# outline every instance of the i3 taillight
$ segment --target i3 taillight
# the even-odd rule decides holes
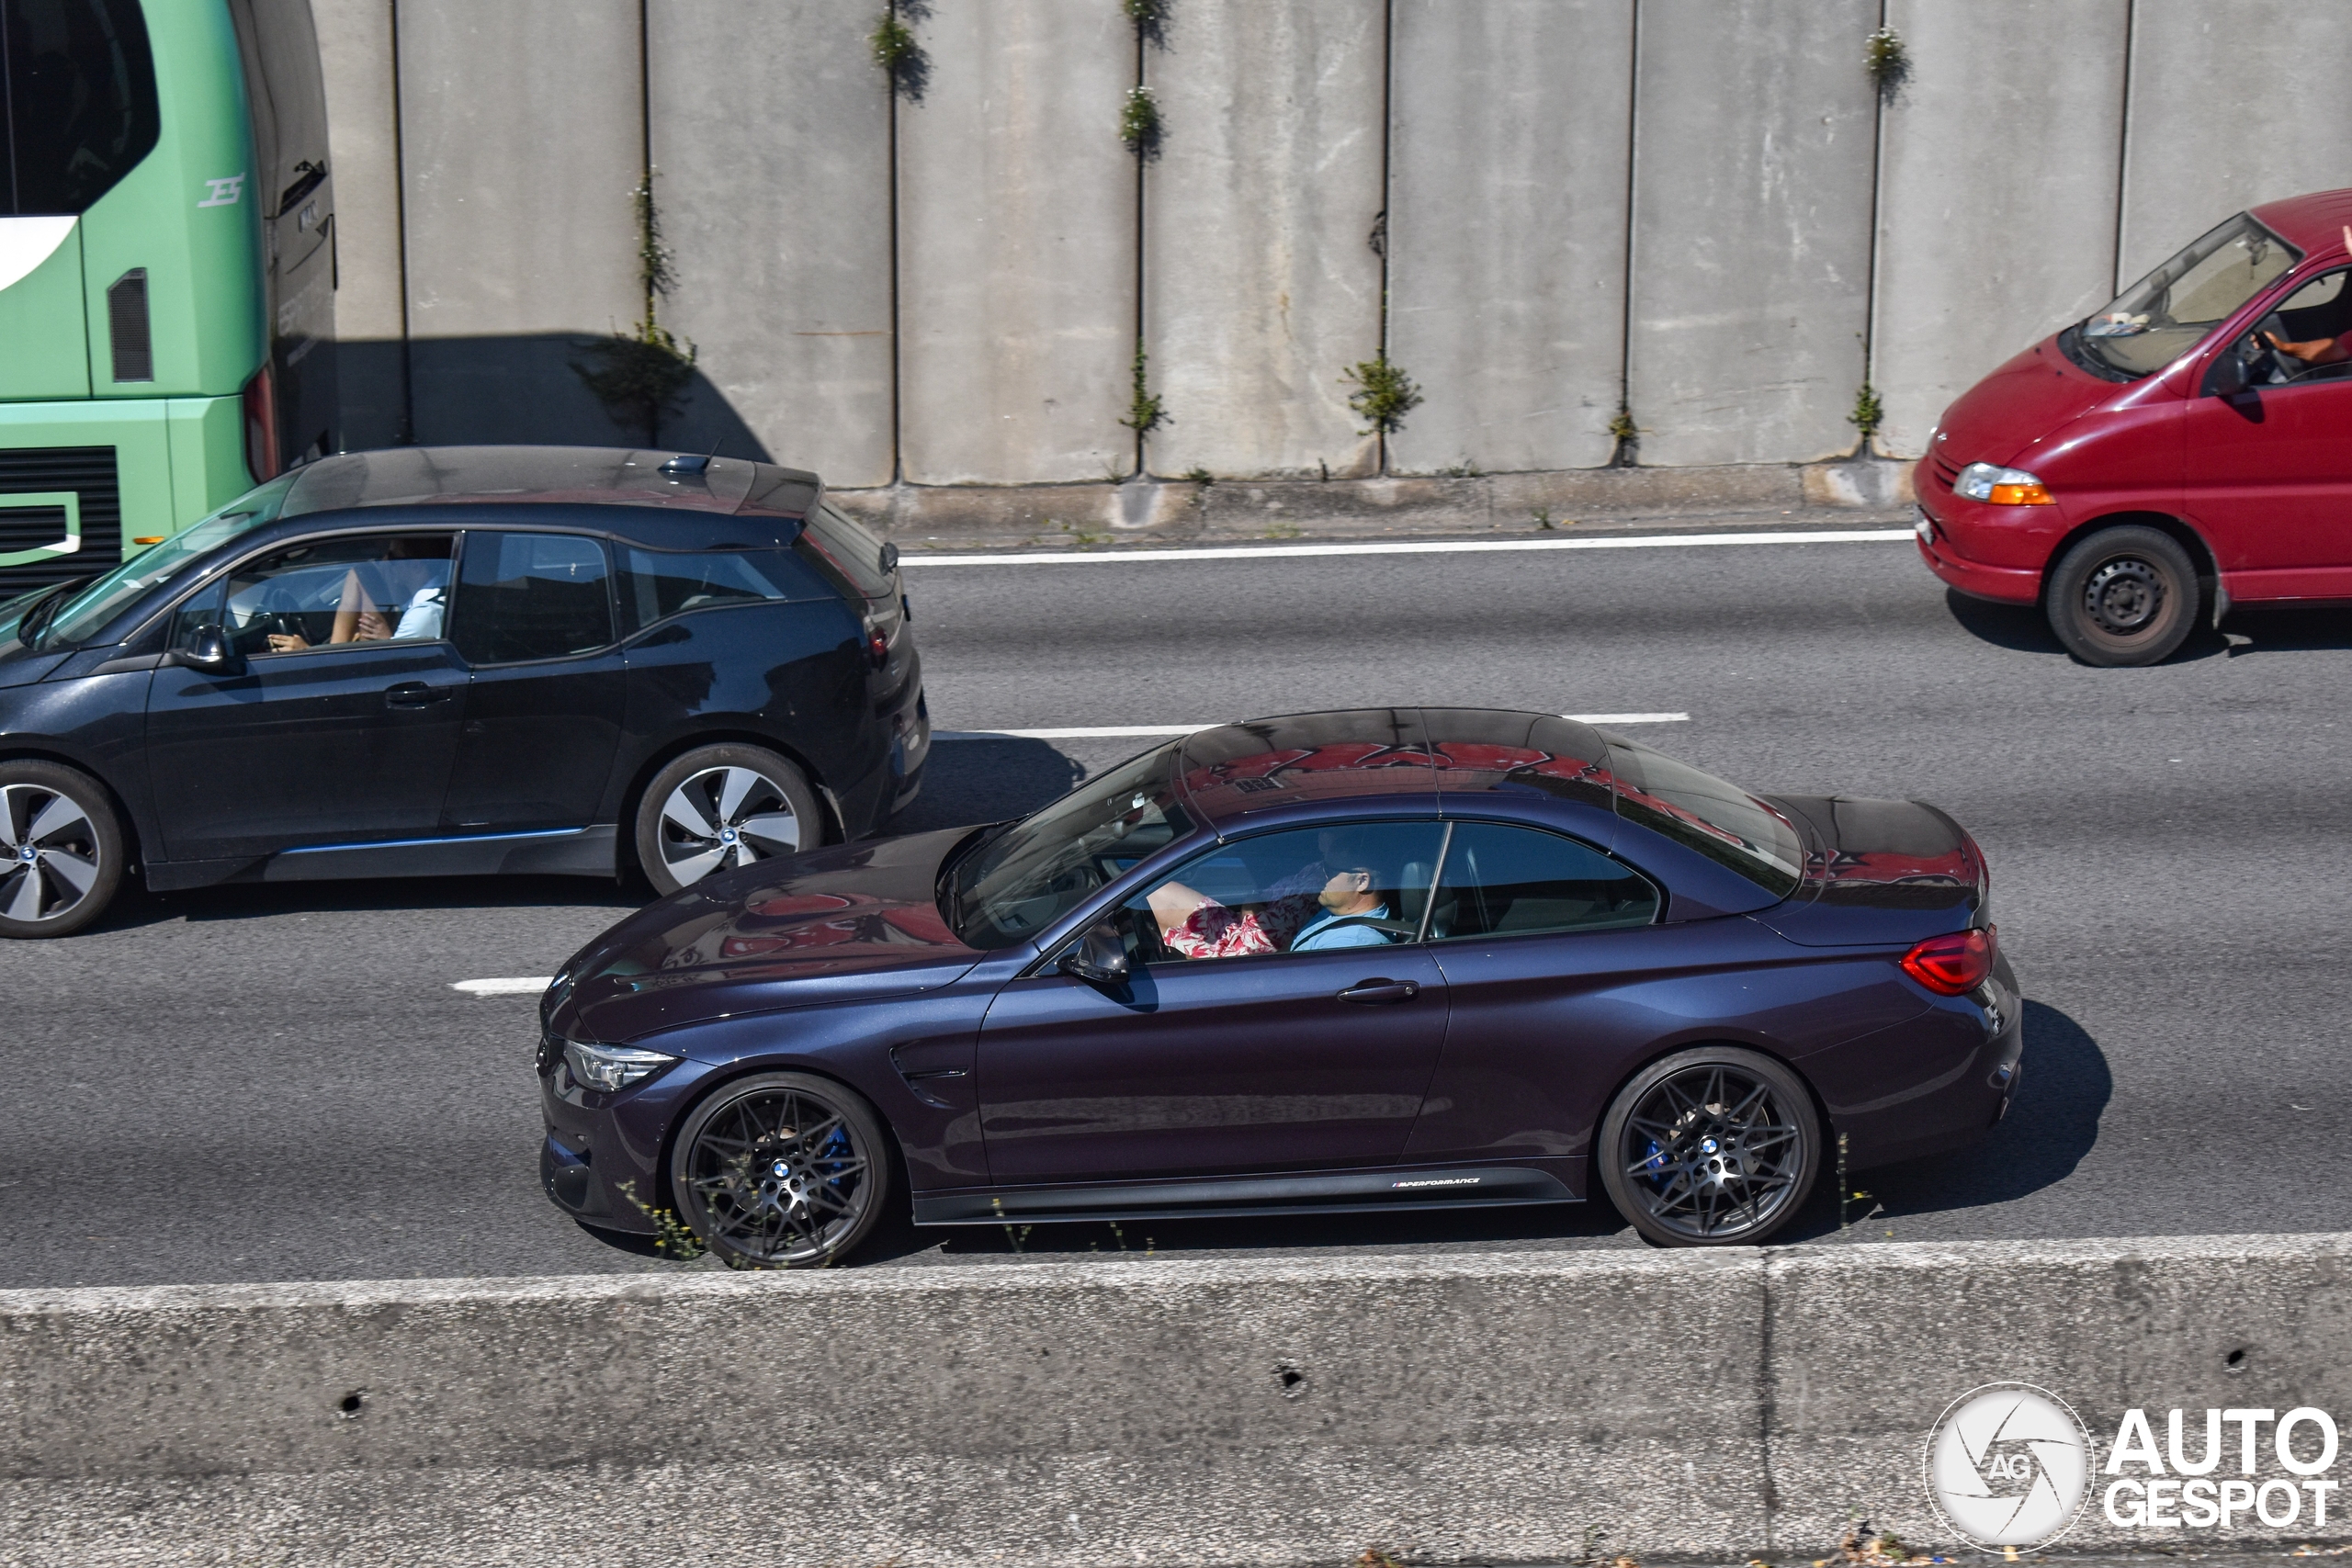
[[[1977,987],[1991,975],[1997,956],[1997,928],[1986,927],[1925,939],[1907,952],[1901,961],[1904,970],[1924,987],[1940,995],[1957,996]]]
[[[273,368],[266,364],[249,379],[243,389],[246,460],[254,482],[264,482],[277,477],[282,470],[277,428],[277,405]]]
[[[869,623],[866,626],[866,652],[870,663],[876,671],[884,668],[888,660],[889,653],[888,637],[882,630]]]

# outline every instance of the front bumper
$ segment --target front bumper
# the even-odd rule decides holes
[[[666,1134],[683,1106],[693,1098],[711,1069],[693,1060],[682,1061],[647,1081],[609,1095],[581,1087],[559,1055],[541,1075],[544,1138],[539,1157],[540,1179],[549,1200],[572,1218],[601,1228],[644,1235],[658,1231],[647,1211],[675,1207],[667,1194],[662,1166]]]
[[[1948,532],[1922,507],[1916,533],[1917,547],[1929,570],[1949,585],[1972,597],[2003,603],[2030,604],[2039,601],[2041,581],[2041,571],[1989,565],[1969,559],[1961,554]]]

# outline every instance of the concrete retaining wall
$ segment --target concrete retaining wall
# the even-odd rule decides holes
[[[1430,1561],[1566,1561],[1602,1547],[1650,1560],[1824,1556],[1858,1513],[1918,1544],[1951,1544],[1920,1492],[1919,1454],[1930,1423],[1953,1397],[1988,1380],[2037,1382],[2075,1406],[2101,1452],[2124,1408],[2188,1406],[2352,1409],[2352,1236],[2098,1243],[1800,1247],[1771,1252],[1511,1254],[1251,1263],[1149,1259],[758,1276],[158,1289],[0,1293],[0,1562],[31,1564],[334,1560],[383,1563],[674,1563],[1340,1564],[1372,1543]],[[2211,1532],[2118,1530],[2093,1502],[2069,1542],[2132,1550],[2212,1548]],[[2235,1542],[2344,1539],[2340,1512],[2323,1529],[2233,1530]]]
[[[881,0],[313,0],[329,72],[350,438],[626,440],[572,370],[584,344],[641,314],[629,192],[651,157],[679,280],[662,319],[700,348],[696,375],[662,437],[812,465],[842,485],[1007,486],[1089,480],[1135,462],[1129,368],[1139,332],[1170,422],[1143,445],[1151,473],[1242,478],[1582,470],[1611,460],[1618,404],[1629,399],[1644,466],[1792,465],[1854,450],[1854,397],[1867,375],[1887,405],[1880,453],[1912,457],[1950,398],[1987,367],[2246,204],[2352,181],[2352,99],[2299,86],[2352,72],[2352,35],[2330,7],[2261,0],[1825,0],[1805,6],[1738,0],[1174,0],[1162,40],[1140,47],[1117,0],[938,0],[908,11],[930,63],[921,98],[893,101],[868,44]],[[1427,396],[1383,450],[1346,405],[1345,371],[1384,347]],[[1142,171],[1118,139],[1122,101],[1139,81],[1159,96],[1163,152]],[[1862,70],[1864,38],[1884,19],[1907,47],[1910,80],[1883,103]]]

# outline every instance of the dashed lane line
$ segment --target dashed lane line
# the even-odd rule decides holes
[[[450,989],[479,997],[543,993],[552,982],[552,976],[537,977],[496,977],[464,980],[450,983]]]
[[[941,567],[1100,564],[1103,563],[1384,555],[1475,553],[1864,542],[1883,543],[1914,539],[1913,528],[1687,534],[1683,535],[1486,540],[1408,540],[1327,544],[1067,551],[944,554],[901,553],[900,561],[905,566]]]

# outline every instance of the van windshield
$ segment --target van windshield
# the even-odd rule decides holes
[[[2202,236],[2080,325],[2073,346],[2097,368],[2135,378],[2165,367],[2193,347],[2230,315],[2301,260],[2301,254],[2246,214],[2240,213]]]

